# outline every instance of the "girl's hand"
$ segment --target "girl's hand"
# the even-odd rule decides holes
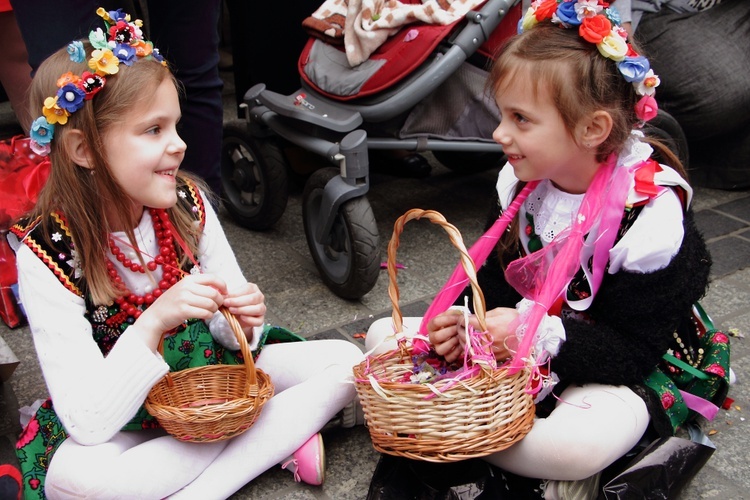
[[[245,333],[250,341],[252,337],[253,327],[259,326],[263,326],[266,309],[264,301],[264,296],[257,285],[253,283],[246,283],[225,295],[223,304],[229,312],[236,316]]]
[[[209,320],[223,303],[226,290],[226,283],[217,276],[209,274],[197,274],[187,276],[165,291],[149,308],[144,311],[135,323],[149,336],[151,340],[156,339],[157,344],[162,334],[175,328],[188,319],[195,318]],[[148,342],[150,346],[153,342]]]
[[[437,353],[442,356],[449,362],[454,362],[462,356],[465,348],[464,325],[464,316],[462,312],[457,310],[450,310],[433,318],[428,324],[429,338]],[[496,359],[502,360],[512,357],[505,344],[508,337],[514,335],[514,331],[510,327],[519,315],[515,309],[502,307],[488,311],[485,317],[488,331],[493,340],[492,349]],[[481,329],[475,315],[469,316],[469,323],[477,330]]]
[[[510,358],[511,354],[506,347],[506,338],[515,336],[515,331],[510,328],[513,323],[518,317],[518,313],[516,309],[512,308],[499,307],[487,312],[486,316],[486,320],[488,331],[493,339],[493,352],[497,360],[502,360]],[[479,328],[476,318],[472,317],[470,321],[475,328]]]
[[[450,363],[454,362],[460,358],[463,352],[460,346],[459,324],[463,323],[463,312],[459,310],[449,310],[436,316],[429,321],[427,326],[430,342],[433,346],[437,354],[443,356],[446,361]]]

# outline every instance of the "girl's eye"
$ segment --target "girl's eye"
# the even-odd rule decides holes
[[[146,131],[147,134],[151,134],[155,135],[160,133],[160,129],[161,130],[159,126],[156,126],[151,128]]]
[[[528,121],[525,116],[519,113],[515,113],[514,115],[514,119],[518,122],[520,123],[524,123]]]

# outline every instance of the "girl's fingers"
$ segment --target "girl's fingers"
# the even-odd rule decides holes
[[[229,305],[225,303],[225,308],[226,306],[229,312],[236,316],[247,317],[258,317],[262,318],[266,312],[266,308],[265,304],[256,304],[237,307]]]
[[[226,282],[216,275],[210,274],[198,274],[185,277],[181,282],[190,283],[195,283],[213,288],[214,289],[223,295],[227,295],[227,289]]]

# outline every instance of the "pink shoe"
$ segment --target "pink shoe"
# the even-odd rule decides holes
[[[325,479],[325,454],[322,435],[318,432],[296,450],[290,458],[282,464],[282,469],[290,469],[294,474],[295,481],[317,486],[322,484]]]

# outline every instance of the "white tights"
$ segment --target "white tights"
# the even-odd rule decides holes
[[[485,457],[487,461],[505,470],[522,476],[558,480],[580,480],[593,475],[605,468],[636,445],[646,430],[649,422],[649,415],[644,401],[627,387],[596,384],[589,384],[582,386],[572,386],[563,391],[555,408],[548,417],[535,419],[532,429],[520,442],[505,450]],[[374,322],[368,331],[366,339],[366,349],[379,353],[396,347],[391,318],[384,318]],[[404,318],[404,332],[408,337],[417,331],[421,318]]]
[[[105,444],[84,447],[71,439],[64,441],[54,456],[46,479],[45,488],[48,498],[131,498],[148,499],[175,498],[196,499],[226,498],[266,470],[288,457],[353,399],[355,391],[352,379],[352,367],[361,361],[363,353],[353,344],[338,339],[266,345],[255,365],[270,375],[275,387],[275,395],[265,404],[257,421],[248,431],[229,440],[210,443],[188,443],[179,441],[159,431],[120,432]]]

